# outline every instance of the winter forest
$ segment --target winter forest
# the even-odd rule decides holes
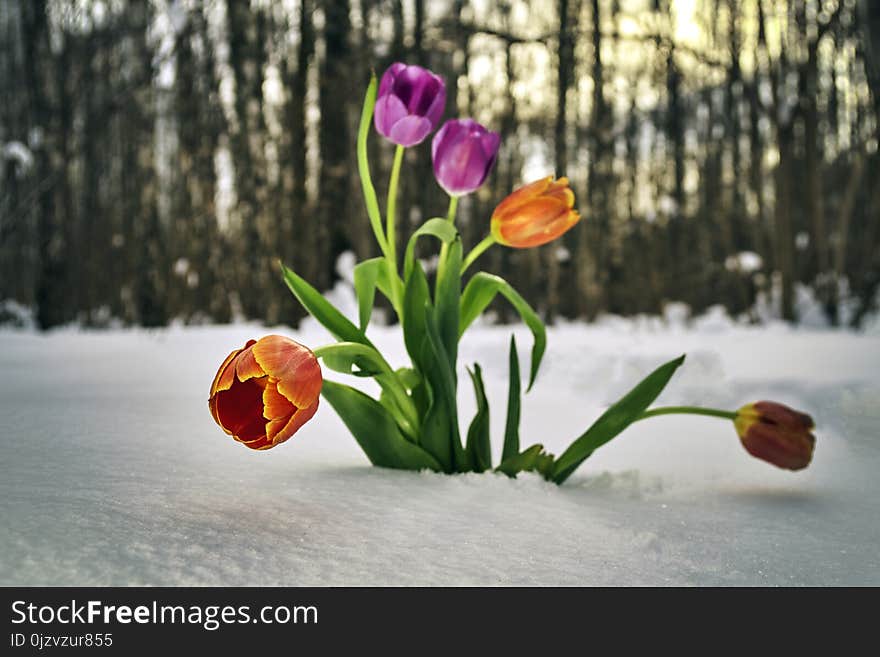
[[[485,187],[462,200],[458,222],[467,246],[484,237],[492,210],[514,187],[551,173],[569,176],[583,220],[563,238],[539,249],[495,249],[485,266],[503,275],[547,318],[594,318],[600,314],[661,313],[668,302],[685,302],[695,314],[717,304],[750,322],[772,317],[799,322],[799,298],[810,298],[829,324],[858,327],[876,310],[880,276],[880,4],[871,0],[39,0],[1,0],[0,25],[0,324],[32,316],[38,327],[224,322],[239,319],[295,324],[305,313],[280,282],[279,258],[324,291],[335,285],[338,255],[351,250],[361,259],[376,253],[356,174],[356,125],[369,75],[398,60],[430,67],[448,83],[447,115],[471,116],[503,136],[498,162]],[[444,213],[447,200],[431,174],[430,147],[408,151],[398,206],[403,209],[402,244],[422,219]],[[370,139],[373,176],[380,190],[386,186],[394,147],[374,134]]]

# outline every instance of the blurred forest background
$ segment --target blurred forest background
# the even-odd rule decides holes
[[[492,249],[479,264],[508,278],[546,317],[594,318],[601,313],[661,313],[666,302],[686,302],[695,313],[720,303],[733,315],[798,321],[803,298],[831,324],[857,326],[875,311],[880,283],[880,2],[868,0],[266,0],[1,0],[0,15],[0,297],[7,317],[30,312],[41,329],[74,322],[89,326],[253,319],[295,323],[303,313],[281,282],[275,262],[279,257],[322,290],[334,286],[338,254],[377,255],[359,189],[355,158],[356,125],[369,73],[398,60],[428,66],[448,81],[447,116],[471,116],[502,134],[502,152],[487,186],[461,203],[458,215],[466,246],[484,237],[493,207],[515,186],[553,172],[569,175],[584,220],[561,240],[536,250]],[[445,213],[447,202],[431,174],[429,142],[408,151],[399,207],[404,208],[401,241],[425,218]],[[394,148],[374,132],[371,138],[374,183],[383,196]]]

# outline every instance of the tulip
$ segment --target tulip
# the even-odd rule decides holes
[[[219,368],[210,389],[209,408],[216,423],[228,434],[251,449],[261,450],[268,449],[287,440],[316,413],[322,383],[322,373],[316,357],[310,349],[288,338],[277,335],[268,335],[257,341],[249,340],[243,348],[233,351]]]
[[[378,132],[395,144],[408,147],[421,143],[437,126],[444,111],[446,99],[445,85],[443,79],[426,69],[415,65],[409,66],[397,61],[388,68],[381,79],[374,111],[374,123]]]
[[[483,184],[495,162],[501,138],[498,133],[489,131],[484,127],[471,119],[453,119],[446,122],[432,139],[432,155],[435,177],[442,188],[453,198],[473,192]]]
[[[568,179],[564,177],[555,180],[550,176],[524,186],[509,195],[496,208],[491,218],[491,232],[496,242],[510,247],[521,248],[541,246],[559,237],[577,223],[580,218],[579,213],[573,209],[575,197],[568,185]]]
[[[811,461],[815,443],[815,438],[811,432],[815,425],[810,416],[778,403],[767,401],[760,401],[742,407],[737,412],[734,424],[744,447],[751,455],[785,469],[798,470],[805,468]]]

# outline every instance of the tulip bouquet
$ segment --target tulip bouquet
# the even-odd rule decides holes
[[[811,417],[773,402],[760,402],[732,411],[685,406],[649,408],[684,360],[683,356],[661,365],[609,408],[557,458],[546,452],[540,443],[521,449],[519,433],[522,385],[516,339],[510,338],[507,410],[500,464],[493,465],[490,441],[489,405],[479,364],[467,369],[478,409],[465,430],[460,426],[457,402],[459,340],[498,294],[510,303],[530,330],[532,341],[526,391],[535,384],[546,345],[546,330],[540,317],[517,291],[501,277],[487,272],[468,273],[480,255],[495,244],[516,248],[534,248],[554,240],[576,224],[580,218],[567,179],[549,176],[514,191],[494,209],[486,238],[467,252],[455,224],[457,199],[478,189],[490,174],[499,146],[499,136],[470,119],[449,119],[433,137],[431,150],[435,177],[450,198],[447,216],[428,219],[412,234],[400,258],[397,250],[396,195],[405,149],[422,143],[438,126],[446,103],[444,81],[421,67],[395,63],[385,72],[379,85],[372,77],[363,106],[357,145],[359,173],[369,218],[381,255],[358,264],[353,271],[359,323],[352,322],[297,273],[281,265],[284,280],[302,306],[338,340],[313,351],[288,338],[272,334],[232,352],[222,364],[211,387],[209,407],[219,427],[247,447],[263,451],[286,441],[315,414],[321,394],[331,404],[374,466],[449,473],[496,471],[511,476],[530,470],[555,483],[563,483],[596,449],[614,438],[634,422],[654,416],[675,413],[702,414],[732,420],[745,448],[753,455],[786,469],[799,470],[810,462],[814,444]],[[387,298],[399,321],[410,363],[395,368],[366,336],[377,292]],[[372,123],[381,135],[397,145],[389,182],[384,222],[370,174],[366,145]],[[377,399],[345,384],[324,380],[318,359],[325,368],[348,375],[373,378],[381,391]],[[439,257],[432,281],[415,253],[417,243],[426,238],[439,242]]]

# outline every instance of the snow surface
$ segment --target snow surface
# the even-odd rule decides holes
[[[0,333],[0,513],[0,585],[880,585],[880,336],[782,327],[744,328],[711,314],[686,327],[680,321],[607,319],[596,325],[562,325],[551,330],[544,369],[523,407],[522,445],[541,442],[557,454],[613,400],[657,364],[686,351],[689,358],[659,402],[704,404],[732,408],[760,398],[774,399],[813,413],[818,423],[815,462],[799,474],[783,471],[747,456],[729,423],[708,418],[666,417],[638,423],[597,453],[561,488],[528,474],[515,480],[492,474],[451,476],[372,469],[328,404],[290,442],[268,452],[253,452],[227,438],[212,421],[206,404],[209,385],[222,358],[249,338],[280,331],[314,347],[329,341],[323,330],[309,320],[297,331],[248,325],[99,332],[64,330],[45,335],[7,330]],[[500,448],[506,392],[508,334],[515,330],[524,367],[531,338],[525,328],[479,326],[462,343],[463,364],[480,360],[489,392],[495,448]],[[406,362],[396,329],[378,327],[370,335],[396,365]],[[475,404],[462,371],[462,421],[466,427]]]

